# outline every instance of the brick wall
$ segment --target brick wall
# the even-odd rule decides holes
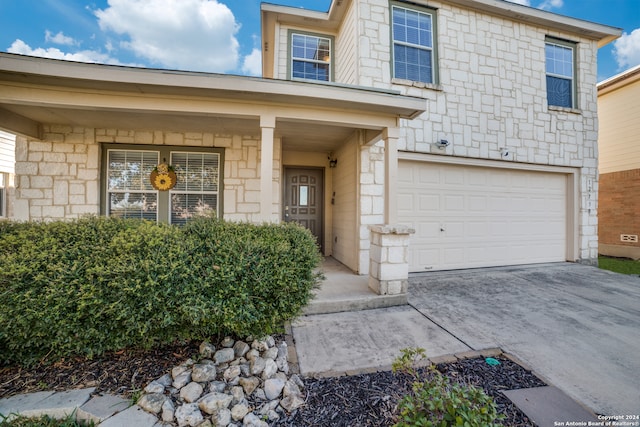
[[[640,169],[608,173],[600,175],[599,190],[599,229],[598,233],[600,243],[606,245],[627,246],[640,248],[640,243],[621,242],[620,234],[640,235]]]

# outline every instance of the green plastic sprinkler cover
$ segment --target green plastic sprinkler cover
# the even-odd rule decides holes
[[[500,363],[497,359],[489,357],[488,356],[485,360],[486,363],[492,366],[496,366],[501,364]]]

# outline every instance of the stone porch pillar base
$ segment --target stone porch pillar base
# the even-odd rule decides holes
[[[395,295],[407,293],[408,283],[408,252],[409,238],[416,230],[400,225],[371,225],[370,230],[370,254],[369,287],[380,295]]]

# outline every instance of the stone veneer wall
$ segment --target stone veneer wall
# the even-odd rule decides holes
[[[398,149],[407,151],[510,162],[517,169],[519,163],[570,167],[580,169],[579,196],[579,259],[589,263],[597,261],[597,138],[596,43],[590,40],[461,8],[446,2],[429,1],[429,6],[436,9],[439,80],[438,85],[427,85],[391,78],[390,12],[388,0],[356,0],[360,8],[359,85],[398,90],[404,94],[426,98],[427,112],[412,121],[402,120]],[[577,42],[577,109],[547,107],[545,64],[545,36],[557,37]],[[432,144],[441,139],[447,140],[452,144],[443,151]],[[507,148],[512,154],[506,159],[501,156],[500,148]]]
[[[217,147],[225,149],[224,181],[224,219],[240,221],[259,221],[259,201],[260,179],[259,175],[260,143],[259,137],[234,135],[215,135],[210,133],[190,132],[138,131],[131,130],[80,128],[57,125],[46,125],[44,129],[44,137],[42,141],[18,137],[16,144],[16,187],[13,219],[21,220],[73,219],[86,214],[100,214],[100,165],[101,143],[116,143],[150,145],[171,145],[189,147]],[[274,150],[273,217],[276,222],[279,217],[280,201],[280,162],[281,156],[280,141],[276,139]]]
[[[596,65],[597,45],[595,41],[463,8],[444,1],[430,0],[427,5],[436,10],[439,84],[423,84],[391,78],[390,0],[352,0],[354,5],[348,11],[336,37],[337,49],[343,50],[347,41],[358,40],[358,49],[348,48],[351,58],[345,62],[343,52],[336,52],[336,82],[399,91],[404,94],[426,98],[426,113],[412,121],[400,120],[401,133],[398,143],[399,150],[449,156],[509,162],[515,169],[529,164],[560,166],[579,170],[578,195],[578,258],[590,264],[597,260],[598,243],[597,230],[597,150],[598,128],[597,120]],[[545,39],[547,35],[577,42],[577,109],[547,107],[545,57]],[[287,47],[287,26],[278,26],[275,78],[286,79]],[[361,201],[362,207],[373,203],[372,198],[381,198],[383,182],[366,175],[361,180],[364,185]],[[361,168],[365,175],[376,169],[377,148],[363,148]],[[360,230],[363,252],[368,244],[368,223],[376,218],[363,210],[364,220]],[[444,150],[437,149],[432,143],[441,139],[447,140],[452,144]],[[500,148],[507,148],[511,154],[507,159],[501,156]],[[365,253],[360,252],[360,265],[367,265]],[[319,29],[310,26],[301,30],[322,33]],[[428,3],[421,0],[415,0],[413,4]]]

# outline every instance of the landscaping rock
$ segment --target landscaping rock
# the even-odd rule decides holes
[[[246,427],[268,427],[267,423],[263,421],[254,414],[250,413],[245,416],[245,417],[243,421],[243,426]]]
[[[231,403],[234,398],[230,395],[222,393],[217,393],[213,392],[206,395],[199,400],[199,408],[208,414],[213,414],[217,411],[221,409],[226,409]]]
[[[180,389],[186,385],[191,381],[191,371],[187,370],[174,377],[174,380],[172,386],[177,389]]]
[[[192,427],[196,427],[204,421],[204,418],[197,404],[186,404],[179,407],[175,412],[175,418],[177,422],[179,427],[188,426]]]
[[[202,386],[197,382],[192,382],[184,386],[180,391],[180,396],[184,401],[188,403],[192,403],[196,401],[202,394],[204,390]]]
[[[215,380],[216,376],[216,369],[215,365],[211,364],[197,364],[193,366],[191,376],[192,380],[196,382],[207,382]]]
[[[146,395],[141,396],[137,403],[141,408],[150,413],[157,414],[161,412],[163,404],[166,398],[163,394],[156,393],[144,394]]]
[[[263,359],[265,362],[265,366],[262,372],[262,379],[265,380],[272,378],[278,371],[278,369],[277,365],[275,361],[271,359]]]
[[[293,411],[305,403],[302,394],[303,384],[298,376],[288,377],[287,345],[283,343],[276,344],[271,336],[259,340],[235,341],[230,338],[224,338],[216,352],[214,345],[204,342],[199,347],[200,355],[214,359],[202,359],[197,363],[190,359],[172,369],[171,373],[151,382],[145,387],[143,396],[139,400],[140,407],[159,416],[164,423],[181,426],[222,426],[226,427],[253,426],[263,427],[268,425],[265,420],[275,421],[281,418],[284,410]],[[250,411],[259,406],[258,416]]]
[[[172,401],[171,399],[166,399],[162,406],[162,415],[161,417],[162,421],[167,422],[171,422],[174,420],[175,410],[175,406]]]
[[[201,343],[199,347],[199,351],[200,355],[204,358],[212,358],[216,350],[214,345],[211,344],[205,341]]]
[[[243,420],[248,413],[249,411],[248,405],[245,403],[239,403],[232,407],[231,412],[232,419],[235,421],[239,421]]]
[[[234,346],[235,342],[232,338],[227,336],[222,341],[220,345],[225,348],[231,348]]]
[[[251,361],[250,366],[251,374],[254,375],[258,375],[262,373],[265,368],[266,364],[266,360],[260,357],[256,357]]]
[[[304,401],[300,395],[293,394],[286,397],[280,401],[280,404],[286,411],[290,413],[294,410],[304,405]]]
[[[231,366],[227,369],[224,371],[223,378],[228,382],[233,380],[241,375],[241,369],[239,365],[234,365],[236,366]]]
[[[164,393],[165,389],[165,385],[162,384],[156,380],[150,382],[144,389],[145,394],[146,393],[156,393],[160,394]]]
[[[233,347],[234,351],[236,357],[241,358],[239,357],[244,357],[246,353],[250,350],[250,346],[246,343],[242,341],[237,341],[234,345]]]
[[[263,358],[268,359],[274,360],[277,358],[278,354],[278,349],[275,347],[271,347],[263,353]]]
[[[240,378],[239,383],[242,387],[246,395],[251,395],[254,391],[260,384],[260,380],[256,377],[251,377],[247,378]]]
[[[212,381],[209,385],[209,391],[212,392],[223,393],[226,387],[226,383],[222,381]]]
[[[212,420],[213,424],[217,427],[227,427],[231,422],[232,417],[231,412],[229,409],[220,409],[212,418]]]
[[[268,400],[272,400],[277,399],[280,395],[284,387],[285,382],[280,379],[269,379],[265,381],[264,387],[264,391],[265,395]]]

